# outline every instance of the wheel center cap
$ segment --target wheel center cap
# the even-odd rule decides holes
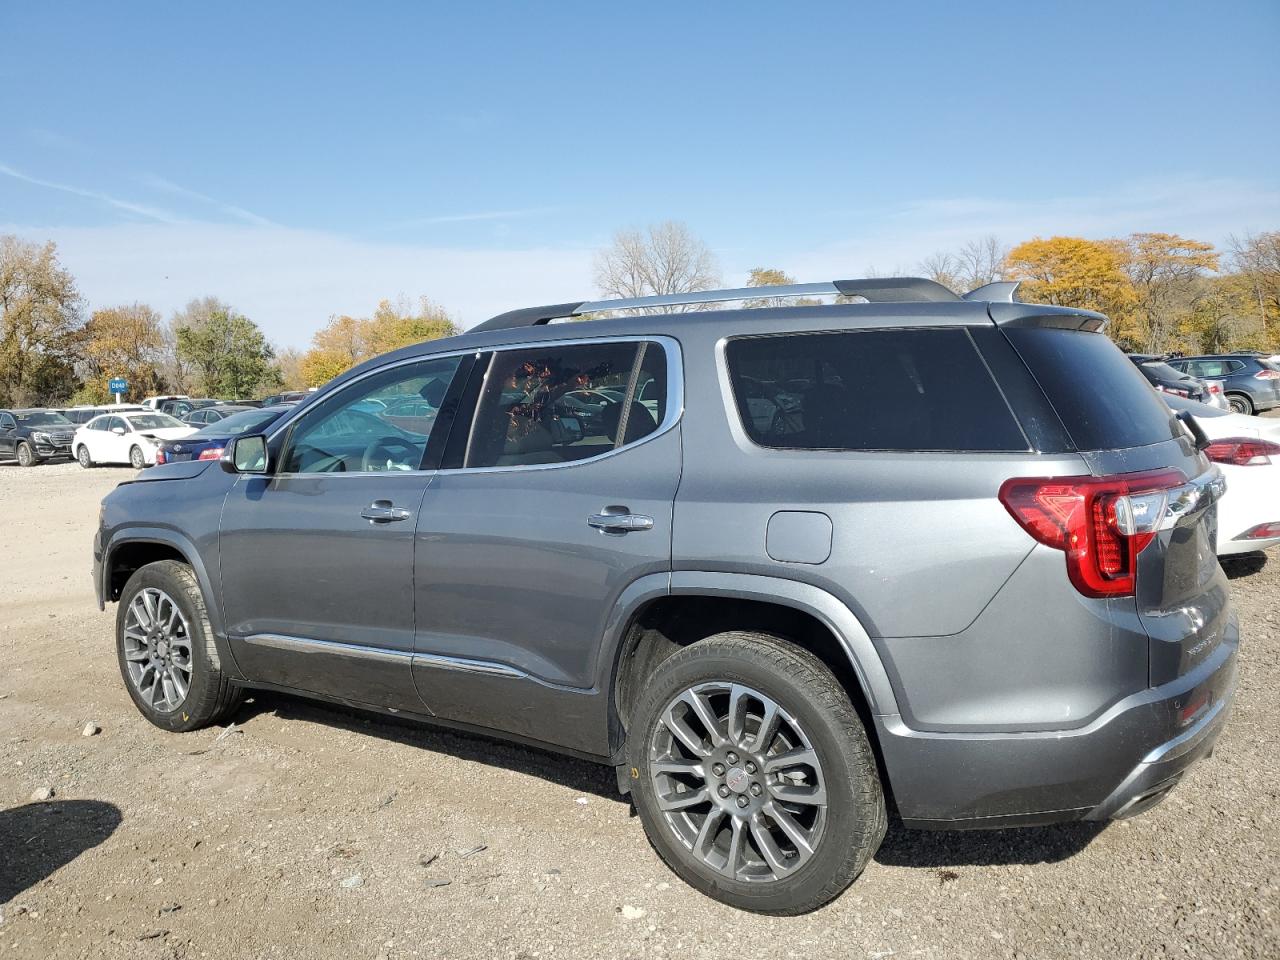
[[[736,793],[740,794],[745,792],[749,785],[749,778],[743,768],[735,767],[730,769],[726,775],[725,781],[727,786]]]
[[[157,656],[162,657],[166,656],[168,652],[168,642],[162,640],[157,643],[156,648]]]

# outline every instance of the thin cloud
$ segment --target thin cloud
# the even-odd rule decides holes
[[[167,224],[176,224],[182,222],[175,214],[163,209],[144,205],[125,200],[94,190],[42,179],[28,175],[5,164],[0,164],[0,174],[31,184],[98,201],[120,210]]]
[[[484,211],[442,215],[406,220],[389,225],[389,228],[395,229],[442,224],[487,221],[515,219],[544,215],[554,212],[554,208],[541,207],[495,211]]]
[[[153,174],[146,174],[141,181],[151,187],[208,204],[229,215],[256,226],[278,226],[274,222],[242,207],[226,203],[208,195],[186,188],[167,179]]]

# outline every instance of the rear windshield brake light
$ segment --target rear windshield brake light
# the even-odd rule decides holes
[[[1008,479],[1000,488],[999,499],[1017,522],[1039,542],[1065,553],[1069,578],[1079,593],[1091,597],[1129,596],[1135,592],[1137,557],[1155,537],[1165,516],[1170,492],[1187,482],[1183,474],[1175,469],[1103,477],[1083,476]]]

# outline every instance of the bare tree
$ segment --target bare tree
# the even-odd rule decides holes
[[[1006,279],[1004,266],[1009,250],[995,235],[988,235],[977,240],[969,242],[962,246],[957,256],[963,289],[958,292],[963,293],[988,283],[996,282]]]
[[[1280,318],[1280,230],[1255,234],[1247,233],[1242,237],[1230,236],[1228,243],[1231,254],[1232,265],[1239,274],[1247,279],[1256,311],[1257,329],[1265,337],[1269,323],[1276,323]]]
[[[961,267],[956,256],[946,252],[937,252],[928,257],[919,264],[919,272],[924,276],[954,291],[963,292],[961,288],[963,283],[960,272]]]
[[[628,298],[693,292],[717,288],[721,283],[718,263],[709,248],[682,223],[667,221],[642,230],[629,229],[616,232],[610,247],[597,253],[595,261],[595,278],[600,294],[605,297]],[[698,304],[665,308],[666,312],[682,312],[689,309],[699,309]]]

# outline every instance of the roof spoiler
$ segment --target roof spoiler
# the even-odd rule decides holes
[[[871,302],[958,302],[961,298],[944,286],[927,278],[896,277],[888,278],[857,279],[712,290],[631,298],[568,303],[520,309],[498,315],[471,328],[470,332],[510,329],[545,324],[555,319],[571,318],[604,311],[652,309],[674,306],[782,297],[837,296],[859,297]]]

